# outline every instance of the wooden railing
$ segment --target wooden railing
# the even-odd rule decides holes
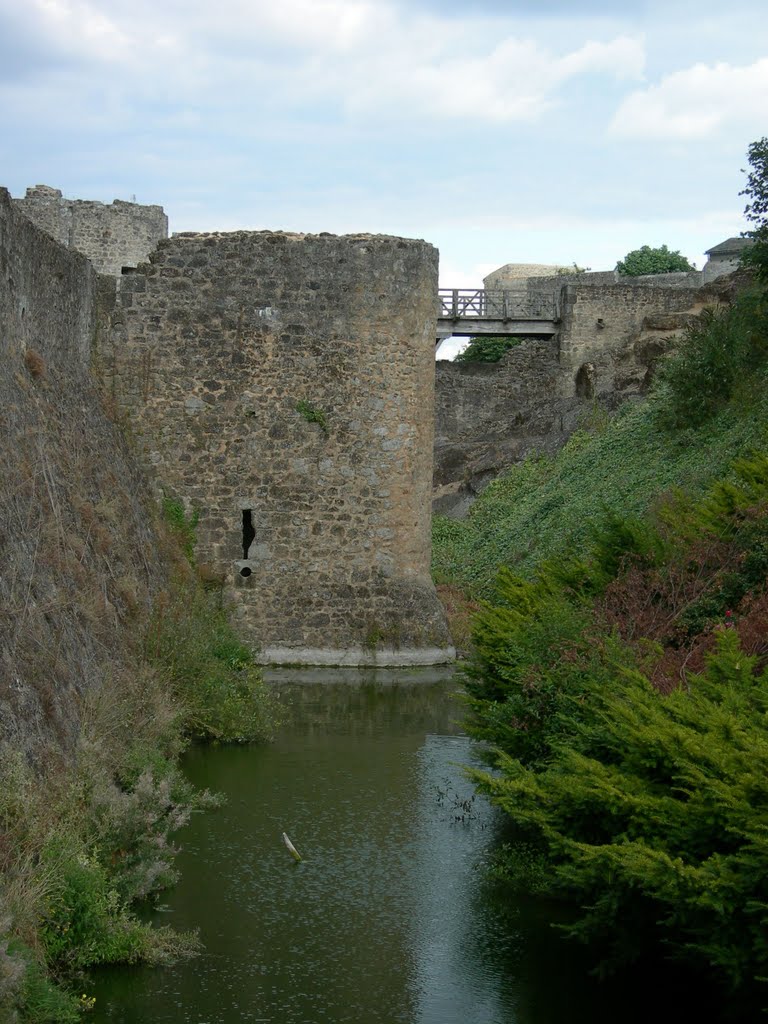
[[[503,290],[439,289],[440,312],[438,316],[442,319],[478,319],[507,321],[514,320],[556,320],[558,316],[558,303],[554,294],[532,295],[522,292]]]

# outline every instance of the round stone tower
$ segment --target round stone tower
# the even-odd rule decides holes
[[[381,236],[302,235],[270,232],[240,232],[223,234],[183,234],[161,243],[148,264],[123,277],[119,291],[122,310],[105,354],[105,369],[119,405],[128,410],[158,490],[198,513],[196,558],[206,575],[222,579],[241,631],[265,662],[327,664],[428,664],[452,659],[454,653],[429,573],[431,480],[434,421],[434,349],[437,285],[437,251],[424,242]]]

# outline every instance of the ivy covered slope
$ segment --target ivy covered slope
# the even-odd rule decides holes
[[[511,884],[560,897],[574,906],[570,934],[586,942],[603,970],[630,962],[651,952],[702,969],[731,992],[765,1005],[768,970],[768,587],[768,300],[759,289],[742,294],[730,308],[705,315],[662,370],[653,398],[577,436],[555,459],[532,461],[515,469],[481,495],[466,522],[436,522],[435,574],[485,602],[475,621],[467,677],[470,732],[488,743],[491,770],[472,772],[476,782],[515,822],[517,842],[506,849],[499,871]]]

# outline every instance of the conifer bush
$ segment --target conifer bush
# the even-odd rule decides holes
[[[486,756],[492,771],[471,770],[476,785],[500,806],[516,827],[517,841],[503,853],[498,874],[519,886],[567,900],[577,909],[567,931],[590,946],[603,972],[628,964],[651,950],[709,972],[729,990],[752,996],[768,975],[768,598],[768,452],[742,458],[698,500],[678,492],[644,520],[610,514],[593,534],[589,553],[552,558],[529,580],[502,569],[495,598],[475,619],[473,655],[467,669],[468,731],[489,745]]]
[[[734,989],[760,982],[768,968],[768,672],[741,650],[736,630],[722,628],[704,672],[690,680],[690,687],[661,698],[643,673],[616,660],[611,687],[597,675],[584,677],[579,694],[565,697],[558,712],[566,739],[553,739],[549,760],[537,770],[504,753],[495,761],[502,774],[471,772],[476,782],[509,816],[527,837],[536,836],[548,859],[550,891],[576,902],[581,911],[567,931],[601,950],[605,967],[632,961],[647,949],[662,944],[668,956],[713,968]]]

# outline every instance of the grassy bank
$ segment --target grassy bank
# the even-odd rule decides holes
[[[132,612],[133,647],[116,658],[114,675],[83,692],[78,709],[79,729],[74,748],[67,756],[50,746],[38,765],[8,745],[0,753],[0,1016],[4,1020],[42,1024],[76,1021],[92,1002],[79,977],[84,968],[103,963],[168,963],[197,951],[197,937],[140,923],[132,907],[174,882],[174,836],[193,812],[216,804],[215,796],[193,791],[179,769],[179,756],[191,740],[235,742],[266,740],[274,729],[276,709],[249,651],[237,640],[229,626],[217,592],[205,588],[182,552],[190,549],[191,524],[177,507],[168,507],[162,545],[169,579],[146,612],[136,605]]]
[[[664,404],[658,396],[646,402],[626,405],[616,417],[595,429],[578,432],[555,457],[533,457],[506,472],[483,492],[462,521],[436,516],[433,527],[433,574],[437,583],[457,585],[473,597],[490,597],[500,565],[510,565],[523,575],[531,574],[543,560],[563,552],[585,552],[589,547],[595,526],[609,515],[641,515],[652,509],[666,494],[678,488],[693,494],[701,492],[713,478],[725,472],[736,456],[765,441],[768,418],[768,394],[752,395],[748,406],[730,405],[699,428],[669,432],[658,422]]]

